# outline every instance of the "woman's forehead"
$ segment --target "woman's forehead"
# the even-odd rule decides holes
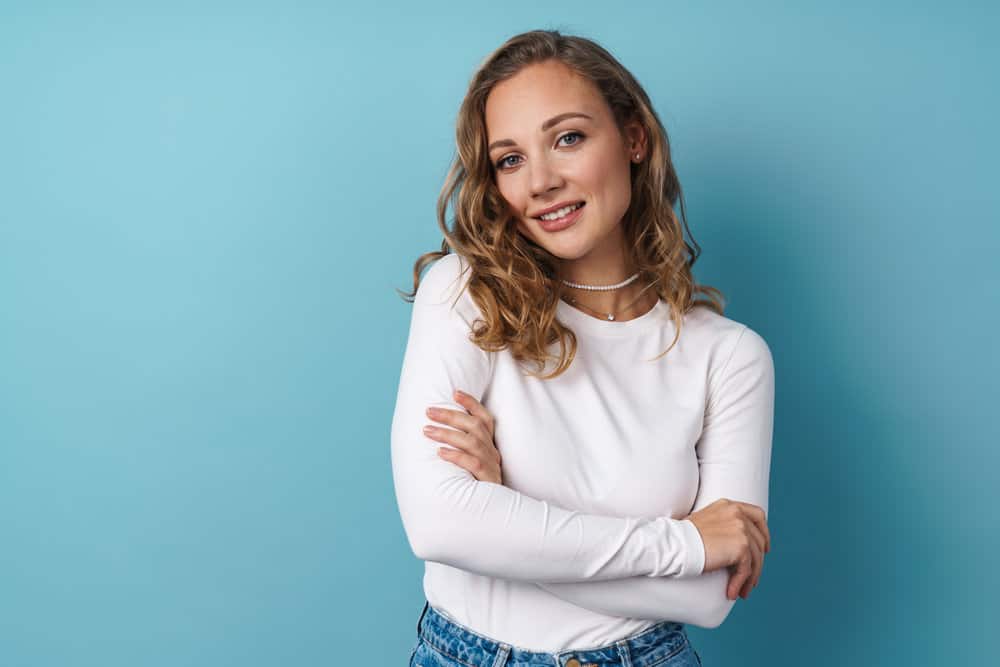
[[[511,78],[496,85],[487,98],[485,112],[485,122],[490,131],[490,141],[508,136],[513,130],[536,132],[546,131],[543,125],[553,117],[571,112],[583,113],[596,123],[603,112],[599,94],[589,82],[581,77],[554,71],[544,72],[530,71],[526,68]]]
[[[579,104],[588,102],[598,95],[597,90],[590,81],[558,62],[534,64],[524,67],[518,73],[507,79],[496,84],[488,96],[486,103],[487,111],[492,106],[507,106],[530,103],[565,104]]]

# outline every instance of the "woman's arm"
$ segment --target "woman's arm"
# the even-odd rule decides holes
[[[471,324],[479,311],[466,291],[454,299],[464,284],[458,255],[447,255],[428,268],[415,297],[391,430],[391,456],[395,493],[407,537],[415,556],[484,575],[535,582],[589,581],[629,577],[695,576],[701,572],[703,556],[701,540],[692,522],[664,517],[617,517],[576,512],[495,483],[478,481],[466,470],[437,456],[438,443],[423,434],[426,407],[434,405],[450,409],[462,409],[452,398],[457,387],[480,401],[492,375],[492,358],[469,340]]]
[[[722,498],[755,504],[767,512],[769,472],[772,440],[774,403],[774,368],[771,353],[763,338],[751,329],[743,327],[728,362],[722,370],[717,388],[710,390],[703,430],[696,447],[700,477],[699,490],[692,511],[697,511]],[[637,577],[614,580],[577,583],[538,583],[542,588],[567,601],[601,613],[621,617],[676,621],[708,628],[718,627],[736,603],[725,595],[730,574],[727,567],[691,578]]]

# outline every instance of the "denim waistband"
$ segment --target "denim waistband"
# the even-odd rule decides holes
[[[671,621],[663,621],[641,632],[604,646],[567,650],[554,653],[530,651],[488,638],[450,619],[426,602],[417,625],[418,635],[430,646],[461,664],[477,667],[504,667],[508,665],[534,665],[550,667],[586,667],[589,663],[607,667],[618,665],[625,667],[643,667],[656,665],[685,648],[688,638],[683,624]]]

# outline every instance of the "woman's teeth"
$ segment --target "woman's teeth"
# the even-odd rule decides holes
[[[560,209],[552,213],[540,216],[540,219],[548,221],[559,219],[567,215],[571,212],[581,207],[583,204],[582,202],[577,204]]]

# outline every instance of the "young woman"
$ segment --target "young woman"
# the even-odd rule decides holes
[[[522,665],[668,667],[700,664],[683,624],[716,627],[758,582],[770,539],[766,518],[774,400],[774,369],[768,344],[748,326],[724,317],[714,288],[694,284],[691,269],[700,251],[683,240],[687,222],[666,133],[643,88],[615,58],[593,41],[549,30],[515,35],[486,59],[471,81],[457,121],[458,155],[438,204],[443,249],[420,256],[414,268],[413,310],[391,430],[392,477],[406,535],[416,556],[425,561],[424,604],[410,666]],[[455,209],[452,229],[444,221],[449,200]]]

